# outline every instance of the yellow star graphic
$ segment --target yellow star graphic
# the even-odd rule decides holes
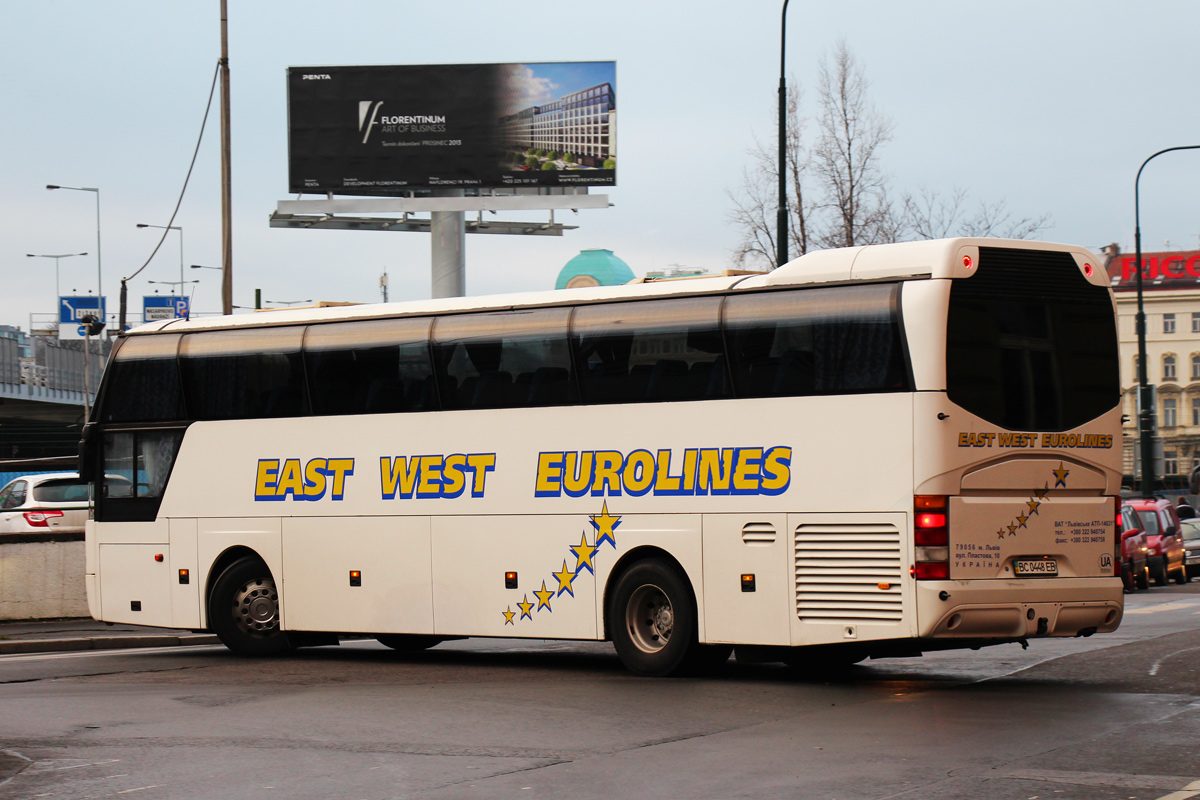
[[[521,602],[517,604],[520,610],[520,619],[528,618],[532,620],[532,615],[531,611],[534,604],[528,601],[526,594]]]
[[[1015,535],[1015,531],[1017,527],[1015,524],[1009,524],[1007,527],[1010,536]]]
[[[575,567],[575,572],[578,573],[581,569],[585,568],[590,572],[595,575],[592,560],[594,554],[598,548],[587,543],[585,532],[581,534],[581,541],[579,545],[570,547],[570,551],[577,557],[577,563]]]
[[[540,612],[543,607],[552,612],[550,601],[554,595],[554,591],[546,589],[545,581],[543,580],[541,589],[534,592],[538,600],[537,610]]]
[[[568,568],[566,561],[564,559],[561,571],[557,573],[553,573],[553,577],[558,581],[559,586],[554,596],[560,596],[564,591],[574,597],[573,589],[571,584],[577,574]]]
[[[1056,480],[1055,488],[1058,488],[1060,485],[1066,489],[1066,479],[1070,471],[1065,469],[1062,462],[1060,460],[1060,465],[1057,470],[1053,470]]]
[[[588,517],[597,531],[597,535],[595,545],[597,549],[607,540],[615,550],[615,539],[614,530],[619,524],[620,516],[613,516],[608,514],[606,500],[602,507],[602,514]]]
[[[1047,483],[1044,488],[1039,490],[1035,490],[1035,494],[1037,499],[1041,500],[1045,499],[1045,497],[1049,490],[1048,483]]]
[[[1003,539],[1005,535],[1005,533],[1002,529],[997,531],[997,535],[999,539]]]
[[[513,619],[516,612],[511,611],[511,606],[501,613],[505,618],[505,625],[515,625]]]
[[[1017,519],[1018,527],[1023,528],[1027,528],[1028,515],[1018,515]]]
[[[1038,510],[1040,503],[1034,500],[1026,501],[1031,514],[1038,514]]]

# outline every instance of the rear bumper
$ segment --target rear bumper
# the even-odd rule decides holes
[[[1123,616],[1123,585],[1120,578],[1107,578],[941,581],[922,581],[917,584],[917,613],[919,638],[1030,638],[1040,636],[1074,636],[1116,630]]]

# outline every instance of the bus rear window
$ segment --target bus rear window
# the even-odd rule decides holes
[[[950,296],[947,337],[947,387],[949,399],[968,411],[1007,430],[1060,431],[1077,427],[1114,408],[1120,399],[1115,318],[1109,290],[1086,281],[1070,253],[985,248],[981,248],[977,275],[953,281]]]

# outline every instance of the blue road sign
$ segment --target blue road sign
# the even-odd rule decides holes
[[[106,305],[102,304],[101,299],[94,296],[80,296],[70,297],[64,296],[59,298],[60,324],[78,323],[85,314],[97,315],[101,320],[105,318]]]
[[[148,322],[178,318],[184,318],[188,316],[190,303],[188,298],[183,297],[154,295],[155,296],[143,296],[143,322]]]

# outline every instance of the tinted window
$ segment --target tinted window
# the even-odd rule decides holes
[[[183,436],[182,430],[153,430],[149,431],[115,431],[104,434],[104,475],[101,492],[101,498],[160,498],[164,490]]]
[[[185,413],[176,356],[181,336],[177,334],[148,336],[130,336],[124,340],[107,369],[97,419],[103,422],[160,421],[183,419]]]
[[[19,507],[24,503],[27,490],[27,482],[19,480],[11,483],[5,489],[5,495],[2,501],[0,501],[0,508],[6,509]]]
[[[355,322],[310,326],[304,344],[308,380],[311,388],[312,413],[319,415],[357,414],[433,410],[438,407],[428,343],[430,319],[420,318]]]
[[[577,308],[572,323],[572,337],[581,379],[582,400],[586,403],[610,403],[713,399],[730,396],[719,323],[720,297],[705,297],[610,304]]]
[[[40,503],[79,502],[89,501],[88,484],[78,479],[55,479],[42,482],[33,487],[33,499]]]
[[[733,296],[725,304],[724,319],[736,392],[739,397],[760,397],[897,391],[909,388],[898,315],[898,285],[870,285]]]
[[[288,327],[206,332],[184,335],[180,351],[180,364],[187,406],[192,419],[205,420],[299,416],[308,413],[301,349],[302,327]]]
[[[434,351],[443,409],[496,408],[561,405],[576,401],[576,392],[567,337],[570,308],[456,316],[437,319],[433,328]]]
[[[976,276],[952,281],[948,319],[947,360],[947,394],[954,403],[991,422],[1008,429],[1042,431],[1075,428],[1112,409],[1120,399],[1115,318],[1109,290],[1086,281],[1071,254],[982,248]]]

